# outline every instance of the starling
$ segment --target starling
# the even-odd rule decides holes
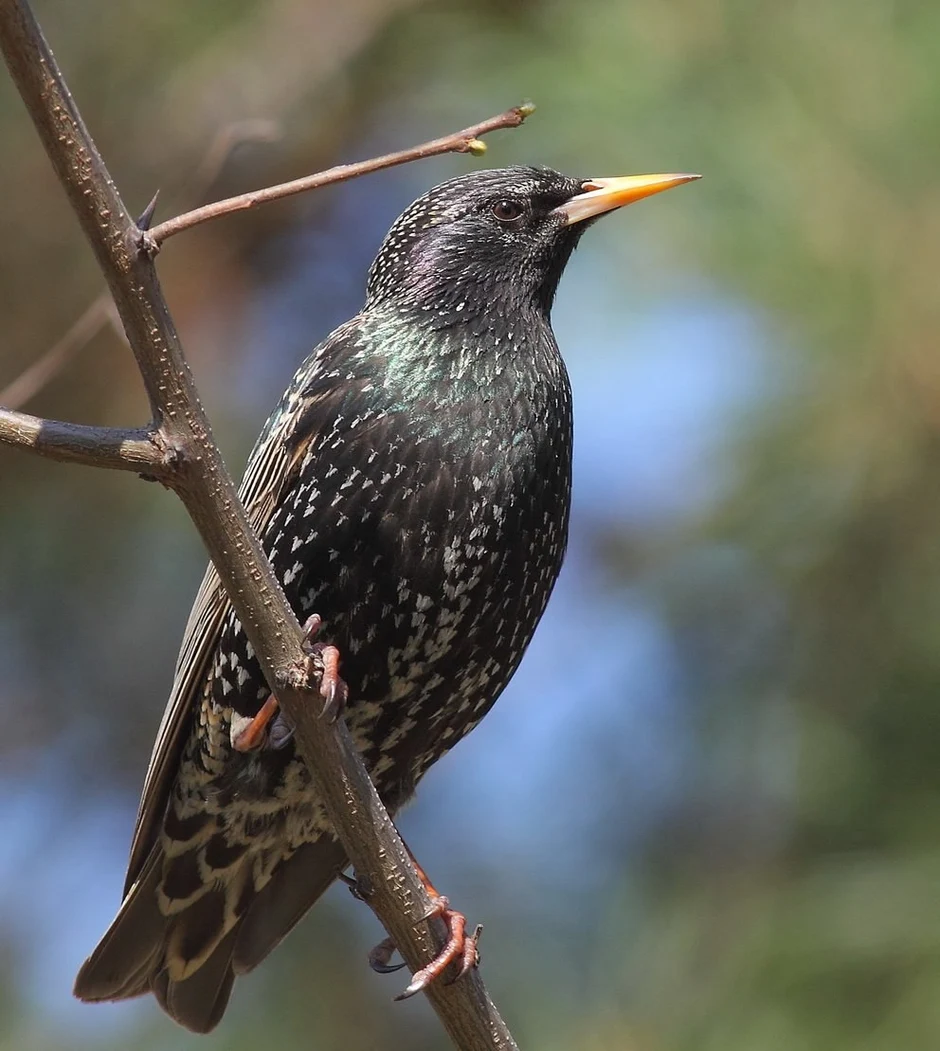
[[[535,166],[463,174],[415,200],[392,226],[369,273],[365,306],[332,333],[301,366],[255,444],[239,492],[298,619],[322,627],[315,647],[324,670],[323,687],[335,709],[345,688],[336,671],[340,652],[348,698],[342,714],[384,803],[394,815],[409,798],[427,769],[479,723],[514,674],[546,605],[565,553],[571,488],[572,416],[570,384],[549,321],[558,281],[583,231],[598,215],[698,177],[667,175],[585,180]],[[277,945],[349,863],[215,571],[209,567],[188,622],[172,691],[146,774],[120,912],[78,975],[74,993],[86,1001],[119,1000],[151,992],[174,1020],[196,1032],[211,1031],[224,1013],[235,975],[250,971]],[[474,961],[464,945],[464,968]]]

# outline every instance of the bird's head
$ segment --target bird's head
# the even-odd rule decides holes
[[[367,306],[389,303],[406,311],[421,311],[432,325],[443,327],[471,320],[491,312],[535,309],[547,316],[565,265],[586,227],[602,214],[698,177],[694,175],[651,175],[609,179],[573,178],[544,167],[511,167],[468,173],[434,187],[408,207],[391,228],[369,273]]]

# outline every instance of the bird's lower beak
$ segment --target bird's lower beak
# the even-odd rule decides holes
[[[563,218],[566,225],[572,225],[632,203],[665,190],[702,178],[696,174],[654,174],[623,177],[590,179],[581,186],[584,191],[555,209],[554,213]]]

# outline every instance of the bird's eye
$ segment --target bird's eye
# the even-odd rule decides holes
[[[492,208],[492,213],[495,218],[503,223],[513,223],[522,217],[523,213],[523,207],[520,203],[507,199],[496,201]]]

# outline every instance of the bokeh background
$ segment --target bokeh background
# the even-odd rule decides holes
[[[228,462],[237,473],[264,418],[307,350],[360,305],[366,268],[392,218],[429,184],[477,165],[540,162],[586,176],[665,170],[702,171],[705,180],[605,219],[585,238],[564,279],[554,318],[576,392],[576,478],[570,554],[552,603],[520,672],[485,723],[428,776],[401,826],[427,868],[473,922],[484,921],[484,977],[522,1046],[541,1051],[914,1051],[940,1045],[940,267],[940,6],[927,0],[671,0],[491,0],[217,0],[213,4],[37,0],[37,13],[130,207],[138,212],[161,186],[163,218],[201,193],[214,198],[452,131],[529,96],[540,108],[523,129],[491,136],[486,162],[449,156],[223,220],[170,242],[159,259],[164,284]],[[0,452],[0,1049],[341,1048],[351,1051],[443,1051],[447,1044],[425,1003],[390,1004],[402,981],[369,973],[364,953],[382,934],[368,910],[335,889],[257,974],[241,981],[221,1029],[201,1040],[173,1027],[151,1002],[87,1007],[70,999],[71,978],[116,909],[139,786],[204,555],[179,503],[157,485]],[[65,332],[102,290],[100,278],[12,87],[0,75],[0,387],[14,379]],[[106,326],[27,405],[31,412],[126,426],[147,419],[130,353]],[[227,126],[260,119],[208,189],[195,187],[208,144]]]

